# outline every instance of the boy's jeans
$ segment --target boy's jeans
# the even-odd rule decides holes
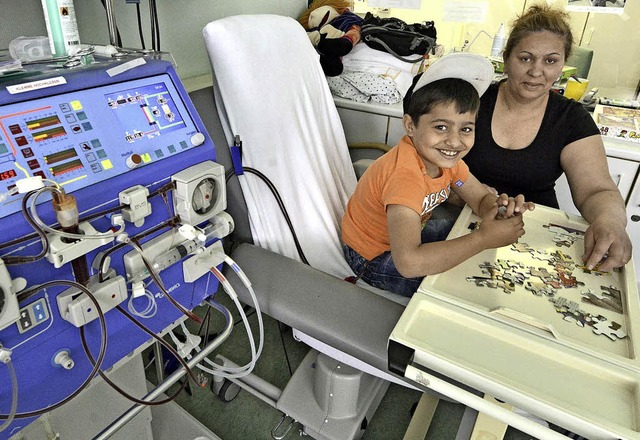
[[[368,261],[344,243],[343,249],[346,260],[356,275],[358,277],[374,287],[393,292],[404,296],[411,297],[416,291],[424,277],[412,278],[405,278],[398,272],[392,259],[390,250]],[[429,219],[426,224],[421,236],[422,243],[432,242],[445,240],[456,219],[442,218],[436,219]]]

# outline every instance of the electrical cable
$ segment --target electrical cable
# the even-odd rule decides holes
[[[0,426],[0,433],[7,429],[14,419],[17,413],[18,399],[18,384],[16,372],[12,362],[10,358],[7,358],[6,362],[7,368],[9,372],[11,383],[12,390],[12,394],[10,412],[7,417],[5,421]]]
[[[304,264],[310,265],[303,251],[294,228],[283,201],[274,184],[261,172],[253,168],[247,167],[243,167],[244,171],[258,176],[268,187],[275,198],[287,224],[292,235],[297,252]]]
[[[162,338],[153,332],[130,315],[118,304],[115,308],[134,324],[139,328],[156,340],[168,350],[172,353],[181,364],[193,382],[195,384],[199,387],[203,387],[199,380],[191,368],[187,364],[179,355],[173,347],[167,342]]]
[[[152,49],[155,51],[159,51],[156,35],[156,28],[157,22],[155,19],[155,15],[156,11],[154,6],[155,4],[154,0],[149,0],[150,25],[151,35],[151,39]]]
[[[98,373],[103,380],[117,392],[125,398],[137,404],[152,406],[161,405],[173,401],[184,389],[188,383],[188,381],[184,381],[175,393],[167,398],[162,400],[152,401],[148,401],[134,397],[126,392],[116,384],[99,368]],[[80,327],[80,331],[83,348],[87,357],[93,366],[96,364],[88,346],[84,332],[84,327]],[[177,356],[177,353],[173,352],[171,353]]]
[[[287,350],[284,337],[284,333],[283,329],[285,325],[281,322],[278,321],[278,327],[281,341],[285,358],[290,376],[294,375],[293,374],[292,366],[291,365]]]
[[[85,380],[75,391],[65,398],[58,402],[43,409],[15,414],[16,419],[28,418],[38,416],[60,407],[69,402],[87,387],[102,365],[106,353],[107,343],[107,338],[106,319],[98,301],[92,292],[84,286],[76,282],[68,280],[53,280],[39,285],[27,291],[22,292],[21,299],[26,299],[40,291],[49,287],[64,285],[79,289],[86,294],[95,307],[99,320],[101,332],[101,344],[99,353],[95,365]],[[0,420],[9,418],[7,414],[0,414]]]
[[[149,0],[150,7],[153,11],[153,24],[152,31],[153,29],[156,44],[156,48],[159,53],[161,50],[160,34],[160,30],[156,0]]]
[[[136,6],[137,22],[138,26],[139,38],[140,36],[141,49],[144,50],[146,49],[143,30],[142,25],[141,14],[140,3],[138,2],[137,1]]]
[[[295,244],[296,249],[302,262],[309,265],[309,263],[305,256],[298,238],[283,201],[274,184],[262,173],[250,167],[243,167],[243,171],[254,174],[262,180],[267,185],[278,204],[290,231]],[[293,374],[284,339],[282,327],[279,326],[279,330],[281,338],[283,349],[287,363],[288,368],[291,376]],[[233,169],[230,169],[226,172],[225,179],[228,182],[233,175],[235,174]]]

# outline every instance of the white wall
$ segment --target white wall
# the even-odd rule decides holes
[[[630,99],[638,86],[640,79],[640,1],[634,0],[628,0],[622,16],[606,14],[589,14],[586,20],[584,36],[581,45],[594,50],[594,57],[591,72],[589,76],[590,84],[600,87],[600,95],[605,96]]]

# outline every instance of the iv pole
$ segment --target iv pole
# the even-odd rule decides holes
[[[110,44],[115,47],[119,47],[117,38],[117,34],[115,16],[113,10],[113,0],[104,0],[105,8],[107,17],[107,21],[109,37]]]

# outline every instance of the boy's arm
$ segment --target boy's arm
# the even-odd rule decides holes
[[[489,188],[479,182],[477,178],[471,174],[469,174],[468,178],[462,186],[458,187],[452,187],[452,190],[466,203],[470,206],[474,213],[480,216],[482,215],[481,211],[482,201],[487,195],[491,195],[497,201],[498,195],[490,191]]]
[[[516,216],[506,219],[496,220],[497,208],[496,204],[483,218],[480,229],[474,232],[452,240],[421,244],[421,222],[419,214],[406,206],[398,205],[388,205],[387,210],[387,216],[392,257],[396,267],[403,276],[408,278],[425,276],[440,273],[452,268],[485,249],[505,246],[515,242],[524,233],[522,216]]]

